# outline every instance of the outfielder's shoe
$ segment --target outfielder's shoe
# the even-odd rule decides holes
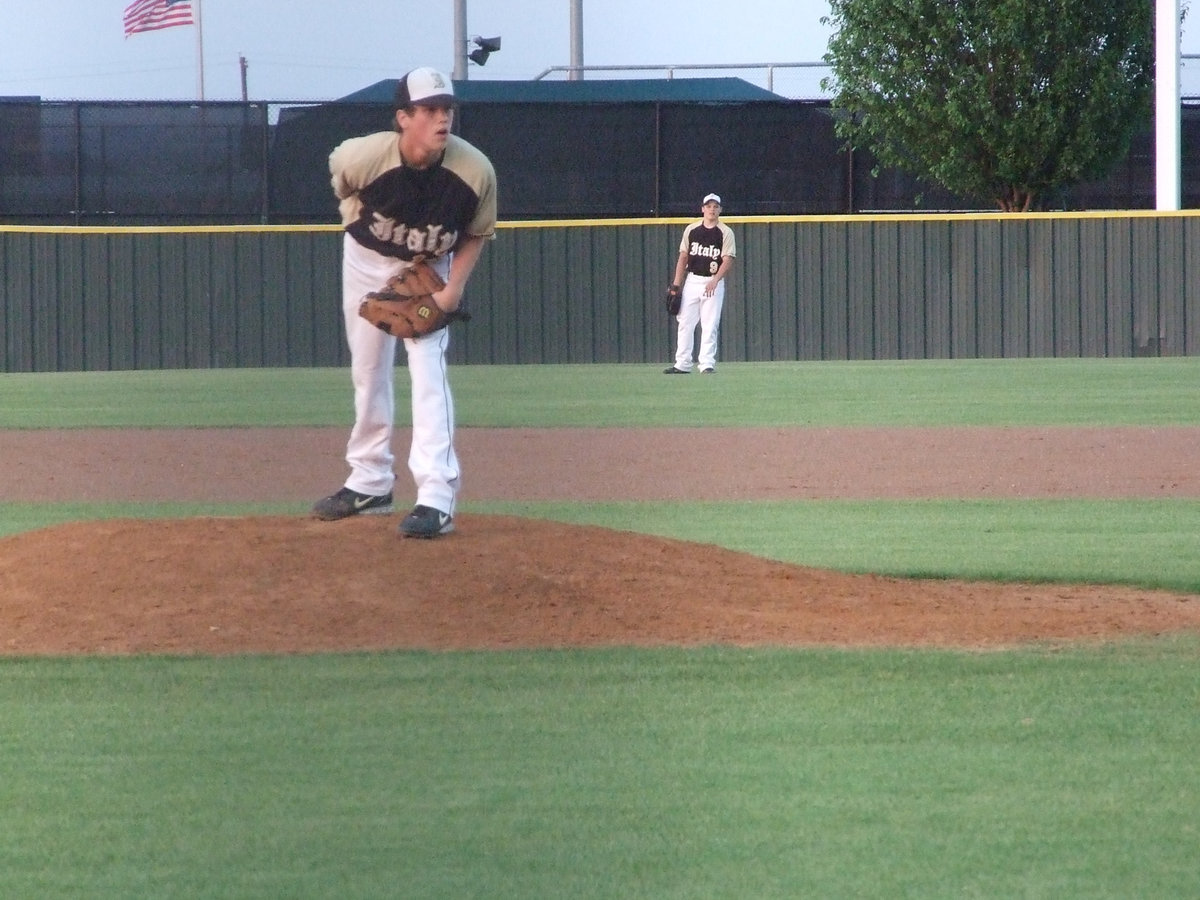
[[[673,375],[678,374],[689,374],[689,371],[680,369],[674,366],[671,366],[663,371],[663,374]]]
[[[423,505],[416,505],[413,509],[401,522],[398,527],[399,532],[403,537],[422,538],[429,539],[448,534],[455,530],[452,517],[448,514],[434,508]]]
[[[710,367],[700,369],[700,374],[706,374],[710,375],[715,374],[715,368]]]
[[[362,514],[390,514],[393,510],[393,496],[391,492],[381,496],[362,494],[344,486],[334,494],[318,501],[314,506],[312,512],[316,518],[327,521],[331,521]]]

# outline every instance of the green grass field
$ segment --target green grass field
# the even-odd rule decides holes
[[[1186,635],[1085,648],[993,652],[735,649],[363,654],[215,659],[0,659],[0,861],[0,897],[1195,897],[1200,832],[1200,635]],[[1200,425],[1200,359],[1156,360],[1047,360],[723,365],[718,379],[662,379],[654,366],[461,367],[453,371],[461,426]],[[698,504],[480,504],[469,509],[546,516],[706,541],[765,556],[854,571],[1112,582],[1200,591],[1200,501],[1056,501],[725,504],[712,516]],[[0,428],[347,425],[346,373],[337,369],[0,376]],[[0,529],[7,534],[80,517],[260,512],[264,509],[0,504]]]

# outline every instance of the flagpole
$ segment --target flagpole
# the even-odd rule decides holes
[[[196,30],[197,86],[198,100],[204,101],[205,93],[203,38],[202,0],[193,0],[195,16]]]

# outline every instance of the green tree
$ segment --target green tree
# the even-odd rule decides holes
[[[824,59],[833,70],[823,85],[833,92],[837,134],[852,146],[869,149],[882,165],[895,167],[963,196],[994,202],[1004,211],[1031,210],[1037,199],[1056,189],[1101,176],[1127,153],[1133,131],[1148,121],[1152,86],[1153,44],[1152,0],[830,0],[831,15],[823,20],[835,30]]]

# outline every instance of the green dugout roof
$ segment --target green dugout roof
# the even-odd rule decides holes
[[[526,80],[454,81],[455,96],[461,103],[584,103],[645,102],[723,102],[779,101],[787,99],[735,76],[709,78],[678,78],[535,81]],[[337,102],[360,103],[392,103],[398,79],[385,79],[341,98]]]

